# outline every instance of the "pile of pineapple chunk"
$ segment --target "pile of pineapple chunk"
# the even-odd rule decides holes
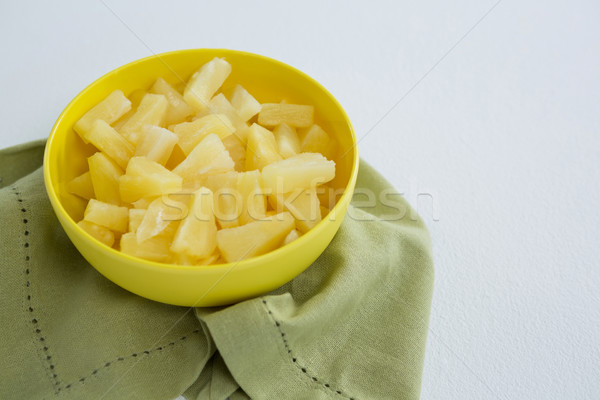
[[[186,265],[207,265],[238,261],[266,253],[294,240],[312,228],[329,212],[331,204],[321,204],[318,189],[334,178],[336,143],[322,128],[314,123],[314,107],[309,105],[281,103],[261,104],[239,84],[226,93],[219,92],[231,71],[231,66],[225,59],[215,58],[196,70],[181,92],[159,77],[149,91],[134,91],[129,98],[117,89],[89,111],[74,125],[74,129],[83,141],[94,146],[98,150],[88,158],[89,170],[67,183],[67,191],[88,201],[80,227],[102,243],[132,256],[159,262]]]

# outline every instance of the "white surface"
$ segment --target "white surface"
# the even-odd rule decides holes
[[[600,3],[592,1],[543,2],[503,0],[360,143],[361,156],[375,166],[416,204],[431,230],[436,264],[436,282],[422,392],[423,399],[593,399],[600,395],[600,267],[600,185]],[[325,85],[347,109],[359,136],[363,136],[491,8],[495,1],[379,2],[375,5],[306,1],[293,5],[271,2],[207,3],[193,2],[156,6],[110,1],[106,4],[155,52],[197,47],[222,47],[246,50],[279,59],[301,69]],[[113,68],[152,53],[100,1],[74,2],[2,3],[0,16],[1,60],[0,67],[0,148],[45,136],[65,104],[89,83]]]

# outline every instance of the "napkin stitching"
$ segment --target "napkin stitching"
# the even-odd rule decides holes
[[[273,321],[276,328],[279,332],[281,338],[289,358],[302,374],[310,378],[311,382],[315,383],[320,385],[328,391],[335,394],[340,396],[349,400],[356,400],[356,399],[347,395],[341,390],[332,388],[331,384],[325,382],[309,372],[307,368],[295,357],[293,352],[289,345],[289,343],[286,338],[286,333],[283,331],[281,321],[276,320],[265,299],[263,297],[262,302],[265,308]]]
[[[22,217],[24,242],[23,244],[25,256],[24,255],[25,291],[26,306],[25,309],[28,314],[28,320],[33,324],[36,341],[43,344],[42,348],[42,359],[40,360],[50,382],[54,388],[56,394],[60,389],[60,381],[55,370],[55,366],[52,361],[52,356],[46,342],[46,338],[43,334],[39,322],[39,317],[34,313],[35,309],[33,305],[31,293],[31,282],[29,276],[31,271],[30,264],[30,244],[28,238],[30,233],[28,225],[29,219],[28,211],[26,207],[24,199],[21,197],[21,193],[15,185],[11,189],[15,195]]]
[[[106,362],[100,367],[93,369],[91,373],[72,382],[62,386],[57,374],[55,365],[52,361],[52,356],[47,345],[46,338],[42,333],[39,316],[35,315],[35,309],[33,305],[31,293],[31,282],[29,278],[31,271],[30,261],[31,259],[30,251],[31,247],[28,238],[30,234],[28,210],[24,200],[21,196],[21,193],[16,186],[12,186],[12,190],[15,195],[19,209],[22,214],[23,231],[24,241],[23,246],[25,250],[24,260],[25,268],[25,294],[26,304],[25,311],[29,314],[27,320],[31,322],[35,328],[36,342],[43,343],[42,350],[43,355],[41,361],[56,395],[58,395],[62,389],[69,389],[78,383],[84,384],[86,380],[95,375],[102,370],[126,360],[135,358],[175,347],[176,343],[184,341],[192,334],[199,334],[201,329],[196,329],[178,339],[173,339],[169,343],[157,347],[153,349],[136,352],[126,356],[120,356],[110,361]]]
[[[147,356],[153,353],[159,352],[166,349],[174,347],[179,342],[185,341],[189,335],[194,334],[199,334],[201,329],[196,329],[186,335],[182,336],[178,339],[174,339],[167,344],[159,346],[149,350],[145,350],[141,352],[135,352],[129,355],[125,356],[121,356],[117,357],[110,361],[106,362],[101,366],[92,370],[92,372],[87,375],[76,380],[64,386],[64,389],[70,389],[74,385],[79,383],[84,384],[86,380],[98,374],[101,370],[106,369],[123,361],[136,358],[139,356]]]

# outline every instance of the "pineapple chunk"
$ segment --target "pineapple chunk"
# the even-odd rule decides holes
[[[129,162],[126,169],[126,174],[130,176],[145,176],[151,174],[164,174],[169,175],[173,173],[167,169],[163,166],[154,161],[150,160],[145,157],[132,157]]]
[[[102,202],[91,198],[84,213],[84,220],[118,232],[126,232],[128,227],[128,208]]]
[[[300,237],[298,230],[294,229],[286,236],[283,243],[284,245],[288,244],[292,242]]]
[[[169,239],[164,237],[158,236],[142,242],[140,243],[137,238],[135,233],[130,232],[122,235],[120,243],[122,253],[152,261],[163,262],[170,262],[171,256],[169,249]]]
[[[135,208],[133,209],[147,210],[148,206],[159,196],[153,196],[149,197],[145,197],[133,202],[131,202],[131,205]]]
[[[327,133],[319,126],[315,124],[310,127],[304,134],[302,138],[301,145],[301,152],[314,153],[319,153],[324,154],[328,151],[330,139]]]
[[[67,189],[69,193],[74,194],[80,197],[88,200],[91,198],[95,197],[94,190],[91,178],[90,172],[88,171],[76,177],[67,183]]]
[[[231,135],[222,140],[222,141],[230,156],[234,162],[234,167],[236,171],[244,171],[245,165],[246,149],[244,145],[236,135]]]
[[[105,121],[101,120],[96,120],[92,125],[92,127],[88,134],[88,141],[101,151],[113,159],[121,168],[125,168],[129,160],[133,155],[135,149],[130,143]]]
[[[300,153],[300,141],[296,132],[295,128],[291,127],[287,124],[283,123],[275,128],[273,133],[277,142],[279,152],[283,158],[287,158],[291,157]]]
[[[235,132],[235,128],[227,116],[223,114],[211,114],[200,118],[191,122],[185,122],[172,127],[173,132],[178,136],[178,144],[187,156],[208,134],[217,134],[222,140]]]
[[[119,132],[131,143],[136,145],[141,133],[142,127],[147,124],[160,126],[162,125],[166,114],[168,103],[167,99],[164,95],[147,93],[142,99],[135,113],[124,123]]]
[[[184,100],[197,111],[202,111],[206,109],[209,100],[221,86],[231,71],[231,65],[222,58],[215,58],[201,67],[198,71],[193,74],[185,88],[183,96]]]
[[[162,165],[165,165],[169,158],[178,140],[177,135],[167,129],[151,125],[145,125],[142,129],[142,135],[135,150],[135,156],[143,156]]]
[[[116,121],[131,109],[131,102],[126,98],[121,90],[115,90],[99,103],[83,115],[74,125],[74,130],[78,133],[85,143],[88,143],[87,136],[92,127],[92,124],[97,120],[103,120],[110,124]]]
[[[175,253],[183,253],[187,255],[200,258],[209,257],[214,251],[216,247],[216,238],[217,228],[213,211],[213,194],[208,188],[202,188],[195,192],[190,212],[187,216],[181,223],[171,246],[171,251]]]
[[[294,192],[269,196],[269,200],[272,206],[277,212],[288,211],[293,215],[296,220],[296,227],[300,232],[305,233],[311,229],[321,221],[321,215],[320,204],[315,188],[307,190],[295,190]]]
[[[168,102],[167,110],[164,122],[167,126],[172,124],[181,123],[194,113],[194,109],[186,103],[182,95],[162,78],[158,78],[151,89],[152,93],[164,95]]]
[[[161,195],[180,191],[182,188],[182,178],[159,164],[144,157],[132,157],[126,169],[126,174],[119,178],[119,187],[122,200],[126,202],[134,202],[142,198]]]
[[[246,152],[246,170],[250,171],[256,169],[261,170],[267,165],[282,160],[282,158],[278,151],[277,143],[272,132],[257,124],[253,124],[250,128],[248,134],[248,140]]]
[[[260,221],[255,221],[235,228],[223,229],[217,232],[217,245],[222,255],[227,262],[234,262],[260,255],[268,252],[281,245],[284,239],[294,228],[294,219],[289,212],[284,212],[264,219]]]
[[[119,133],[122,127],[131,117],[136,111],[143,98],[147,93],[147,91],[143,89],[138,89],[130,93],[128,97],[131,103],[131,109],[115,122],[111,124]]]
[[[232,171],[234,167],[234,163],[219,137],[215,134],[210,133],[206,136],[173,171],[183,178],[184,182],[192,182],[203,175],[209,175]]]
[[[174,225],[184,217],[181,210],[184,210],[184,205],[175,206],[165,199],[162,198],[158,198],[151,203],[146,211],[145,211],[143,219],[136,230],[137,240],[141,242],[147,240],[164,232],[170,225]]]
[[[335,162],[327,160],[324,156],[318,153],[303,153],[269,165],[263,169],[262,174],[265,189],[271,190],[274,193],[287,193],[297,189],[307,189],[329,181],[333,179],[335,175]]]
[[[184,181],[182,189],[182,192],[191,193],[195,192],[196,191],[202,187],[206,187],[206,181],[209,175],[196,175]]]
[[[239,219],[241,225],[254,221],[263,219],[266,214],[266,210],[267,206],[266,201],[266,197],[262,188],[262,180],[259,171],[255,171],[238,173],[237,186],[237,191],[241,197],[242,210]]]
[[[291,126],[299,128],[308,127],[313,124],[314,107],[310,105],[284,104],[279,103],[267,103],[262,104],[262,108],[258,115],[258,123],[265,126],[276,126],[285,123]]]
[[[118,205],[122,202],[119,193],[119,178],[123,175],[123,171],[110,159],[103,152],[97,152],[88,158],[89,171],[96,199],[100,201]]]
[[[213,96],[207,104],[207,108],[201,112],[197,114],[199,116],[211,114],[223,114],[227,116],[234,125],[245,123],[240,116],[237,111],[226,97],[224,94],[220,93]]]
[[[175,254],[174,261],[176,264],[190,266],[204,266],[214,264],[216,264],[216,261],[220,258],[220,254],[217,252],[207,257],[202,258],[190,256],[184,253]]]
[[[115,239],[115,235],[111,230],[88,221],[83,220],[76,224],[93,237],[104,244],[111,248],[114,243]]]
[[[231,103],[236,110],[239,115],[244,121],[248,121],[255,115],[261,111],[261,104],[240,85],[238,84],[234,89],[231,99]]]
[[[135,233],[140,225],[143,219],[146,212],[146,209],[137,209],[133,208],[135,209],[129,209],[129,222],[128,231],[131,232]]]
[[[236,110],[222,93],[220,93],[212,98],[209,102],[206,110],[197,116],[201,116],[205,113],[225,115],[235,128],[235,135],[237,135],[239,139],[245,142],[247,135],[248,126],[245,121],[241,118]]]
[[[237,189],[238,172],[228,172],[221,174],[208,176],[206,182],[206,187],[210,189],[213,193],[214,203],[214,212],[218,223],[221,228],[231,228],[239,225],[239,218],[243,202],[242,197]]]

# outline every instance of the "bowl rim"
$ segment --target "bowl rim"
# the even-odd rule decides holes
[[[55,212],[60,213],[71,227],[83,234],[83,236],[97,244],[100,249],[114,257],[121,257],[146,269],[177,270],[190,272],[194,271],[213,272],[221,270],[242,269],[253,266],[277,257],[283,251],[289,251],[302,245],[321,230],[326,222],[327,217],[323,219],[314,227],[293,242],[261,255],[234,262],[213,265],[201,266],[203,268],[194,268],[184,265],[156,262],[129,255],[107,246],[96,239],[80,227],[67,212],[59,198],[52,184],[49,162],[51,155],[54,141],[64,116],[68,113],[75,103],[97,84],[110,76],[123,70],[148,61],[157,58],[171,69],[162,57],[182,53],[205,52],[210,53],[221,53],[225,58],[228,53],[252,57],[268,63],[272,63],[282,68],[287,69],[309,81],[325,94],[330,101],[340,110],[348,127],[352,140],[352,166],[348,182],[342,195],[328,215],[334,214],[336,218],[344,218],[343,214],[338,215],[345,203],[349,204],[357,177],[359,166],[358,141],[353,126],[345,110],[336,98],[320,83],[302,71],[284,62],[262,55],[245,51],[221,48],[194,48],[176,50],[155,54],[126,63],[108,72],[96,79],[88,85],[73,98],[62,111],[53,126],[45,146],[43,164],[44,183]],[[347,156],[349,152],[346,152],[343,157]],[[215,54],[216,58],[220,54]]]

